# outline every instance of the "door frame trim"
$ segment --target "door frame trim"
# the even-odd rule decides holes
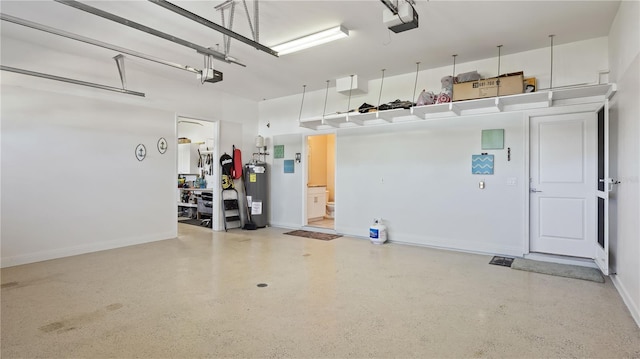
[[[524,113],[523,120],[524,132],[523,130],[524,155],[525,177],[523,182],[524,212],[523,225],[524,236],[523,234],[524,242],[523,248],[524,250],[523,256],[530,253],[530,224],[531,220],[530,207],[530,153],[530,128],[531,118],[535,117],[529,113]]]
[[[181,119],[212,123],[214,132],[213,136],[214,144],[212,151],[216,162],[220,155],[220,120],[216,120],[208,118],[204,118],[196,116],[183,115],[175,112],[174,117],[174,132],[176,140],[176,144],[174,147],[175,157],[175,178],[178,179],[178,148],[177,143],[178,135],[178,123]],[[220,206],[214,206],[213,210],[212,219],[213,220],[212,231],[221,231],[224,229],[221,221],[222,215]],[[213,190],[216,191],[219,187],[221,190],[221,177],[219,173],[218,175],[212,175],[214,179],[213,182]],[[215,191],[214,194],[214,200],[220,197],[215,197]],[[177,211],[176,213],[176,224],[177,222]],[[218,167],[213,167],[215,168],[219,171]]]
[[[337,202],[336,194],[337,184],[336,177],[337,179],[337,168],[338,146],[337,137],[338,133],[337,129],[328,129],[324,130],[319,130],[313,133],[302,133],[302,151],[301,155],[303,176],[302,186],[301,190],[303,194],[302,197],[302,206],[301,228],[309,226],[307,215],[307,188],[309,171],[308,150],[308,138],[314,136],[330,135],[332,134],[335,136],[334,151],[334,202]],[[333,231],[335,231],[335,213],[334,216],[334,226]]]
[[[610,216],[609,212],[610,206],[610,186],[607,181],[611,178],[610,167],[611,158],[610,153],[610,133],[609,100],[605,99],[603,106],[596,112],[597,127],[599,132],[599,118],[598,113],[603,110],[604,118],[604,127],[603,131],[604,143],[604,171],[602,180],[605,180],[602,192],[597,184],[596,189],[596,215],[599,216],[599,199],[604,199],[604,230],[603,247],[599,246],[599,232],[597,228],[596,241],[594,252],[594,261],[604,275],[608,275],[611,271],[610,260]],[[599,135],[597,142],[597,157],[600,158],[599,147]],[[596,217],[596,228],[599,226],[599,221]],[[597,178],[600,180],[598,172]],[[600,169],[597,167],[596,172]]]

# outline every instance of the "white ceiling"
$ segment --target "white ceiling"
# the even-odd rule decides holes
[[[224,74],[223,82],[207,85],[222,91],[255,100],[268,99],[300,93],[304,84],[310,90],[325,88],[327,79],[334,85],[336,79],[355,74],[365,79],[379,78],[384,67],[386,76],[414,72],[418,61],[421,69],[451,65],[451,54],[458,54],[457,62],[462,63],[497,56],[497,45],[502,45],[502,55],[550,46],[548,35],[555,34],[555,45],[607,35],[620,1],[420,1],[416,1],[416,9],[419,15],[419,28],[396,34],[389,31],[382,21],[383,4],[378,0],[342,1],[333,0],[315,1],[261,0],[260,5],[260,43],[270,46],[311,33],[341,24],[350,30],[351,37],[278,58],[233,39],[229,53],[247,67],[215,61],[213,66]],[[72,32],[174,62],[199,68],[203,68],[203,56],[190,49],[125,26],[52,1],[1,1],[0,10],[4,13]],[[206,47],[223,46],[222,34],[147,1],[84,1],[90,5]],[[113,57],[116,53],[2,21],[2,37],[14,38],[34,46],[34,51],[23,56],[34,56],[40,47],[60,48],[89,57]],[[213,8],[223,1],[174,1],[175,4],[219,24],[221,15]],[[160,75],[171,81],[196,82],[195,74],[145,61],[144,70]],[[237,0],[234,31],[251,38],[241,0]],[[253,10],[253,2],[247,0],[249,11]]]

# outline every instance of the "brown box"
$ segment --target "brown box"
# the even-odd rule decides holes
[[[515,75],[484,79],[470,82],[455,84],[453,86],[453,101],[457,101],[483,98],[519,94],[524,92],[523,74],[521,73]]]

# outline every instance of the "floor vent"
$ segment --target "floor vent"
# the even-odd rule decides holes
[[[489,264],[503,266],[507,267],[511,267],[512,264],[514,260],[514,258],[502,257],[498,256],[494,256],[489,263]]]

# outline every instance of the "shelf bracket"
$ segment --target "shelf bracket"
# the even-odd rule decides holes
[[[354,118],[349,116],[347,113],[346,118],[347,123],[353,123],[362,126],[364,123],[362,119]]]
[[[495,105],[497,109],[499,112],[503,112],[504,108],[504,106],[502,102],[501,102],[499,97],[496,97],[495,100]]]
[[[302,127],[314,130],[316,130],[316,126],[310,125],[312,124],[307,124],[307,123],[303,121],[299,123],[299,126]]]
[[[382,116],[380,116],[380,111],[376,112],[376,119],[381,119],[388,123],[390,123],[393,121],[390,119],[388,119]]]
[[[461,111],[459,107],[454,105],[454,104],[452,101],[449,105],[449,110],[458,116],[460,116]]]
[[[614,96],[617,91],[617,86],[615,83],[611,83],[613,84],[610,84],[610,87],[605,96],[606,99],[610,99]]]
[[[328,126],[335,128],[339,128],[340,127],[339,124],[333,122],[325,119],[324,123],[322,124]]]

